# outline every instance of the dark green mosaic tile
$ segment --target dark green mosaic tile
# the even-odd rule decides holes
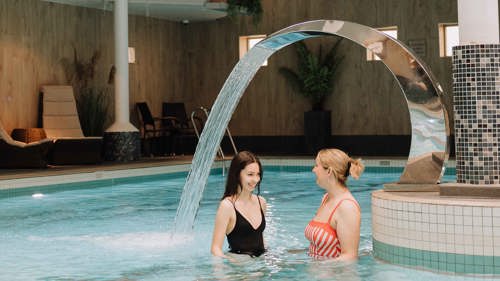
[[[484,265],[473,265],[473,272],[471,273],[484,274]]]
[[[446,262],[449,263],[455,264],[456,262],[456,256],[458,255],[451,253],[446,253]]]
[[[458,273],[466,273],[466,268],[464,264],[456,264],[455,267],[455,272]]]
[[[444,253],[420,250],[393,246],[374,240],[373,241],[374,256],[391,263],[410,266],[427,268],[433,270],[445,272],[452,272],[460,274],[478,274],[482,276],[486,274],[493,275],[500,275],[500,267],[495,263],[500,262],[500,257],[486,256],[488,257],[480,256],[455,254],[451,253]],[[385,249],[382,254],[376,252],[381,249]],[[408,256],[404,256],[407,252]],[[392,253],[398,253],[397,255]]]
[[[474,256],[470,255],[465,255],[465,265],[473,265],[474,263]]]
[[[489,266],[485,265],[484,268],[484,274],[494,274],[495,272],[495,270],[493,266]]]
[[[424,251],[423,254],[423,259],[426,261],[431,261],[431,253],[428,251]]]
[[[484,257],[482,256],[472,256],[474,257],[473,260],[474,261],[473,264],[475,265],[479,265],[483,266],[485,263]]]
[[[429,252],[430,254],[430,260],[433,262],[437,262],[435,263],[439,262],[439,253],[437,252]]]
[[[373,167],[367,167],[365,168],[365,172],[378,173],[402,173],[404,169],[404,167],[375,167],[371,166]]]
[[[451,272],[455,272],[456,270],[456,264],[452,263],[446,263],[446,271]]]
[[[438,261],[442,263],[444,262],[445,264],[447,261],[447,253],[445,253],[439,252],[438,255]]]
[[[465,273],[473,273],[474,271],[474,265],[470,264],[466,264],[464,265],[465,267]]]

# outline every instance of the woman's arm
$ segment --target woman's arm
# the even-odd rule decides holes
[[[353,202],[349,200],[345,200],[341,204],[336,211],[336,230],[338,238],[340,243],[341,249],[341,255],[335,260],[347,261],[357,259],[358,255],[358,251],[360,236],[360,223],[361,217],[359,207]]]
[[[216,215],[212,241],[211,250],[212,255],[217,256],[228,258],[224,254],[222,250],[223,245],[226,233],[228,233],[228,229],[230,224],[232,207],[227,200],[222,200],[219,205]]]

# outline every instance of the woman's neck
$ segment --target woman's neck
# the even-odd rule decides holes
[[[339,183],[333,183],[335,184],[331,184],[326,190],[329,195],[330,198],[338,198],[344,195],[349,192],[349,191],[346,186]]]
[[[241,189],[239,193],[236,196],[237,199],[239,200],[246,201],[250,201],[252,197],[252,192],[246,191],[248,190]]]

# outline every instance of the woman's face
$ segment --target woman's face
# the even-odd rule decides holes
[[[326,182],[328,181],[329,174],[328,169],[325,169],[322,165],[319,159],[319,157],[316,157],[315,162],[315,164],[312,170],[312,171],[316,176],[316,182],[320,187],[324,187]]]
[[[256,162],[249,164],[240,172],[240,184],[243,190],[246,190],[252,193],[256,186],[260,181],[260,171],[259,166]]]

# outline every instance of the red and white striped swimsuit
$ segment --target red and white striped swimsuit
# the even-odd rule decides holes
[[[329,224],[332,218],[334,213],[340,204],[345,200],[349,200],[355,203],[359,207],[359,206],[355,200],[348,198],[339,201],[333,210],[329,217],[327,222],[319,222],[314,220],[311,220],[305,229],[305,237],[310,241],[309,252],[309,256],[316,258],[334,258],[338,257],[341,253],[340,243],[337,236],[336,230]],[[327,195],[324,195],[322,202],[322,206],[326,201]]]

